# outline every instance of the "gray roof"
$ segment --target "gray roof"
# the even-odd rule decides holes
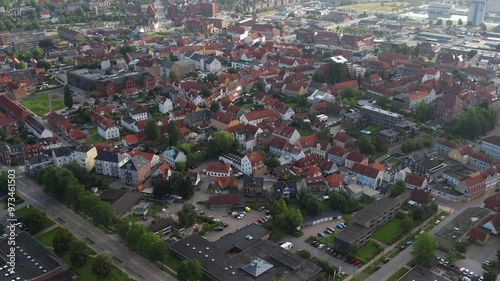
[[[113,189],[109,188],[100,195],[101,200],[106,201],[112,204],[113,204],[117,201],[128,192],[123,190]]]
[[[427,269],[420,266],[415,266],[408,272],[402,277],[397,281],[408,281],[423,280],[444,281],[448,281],[451,279],[446,278]]]
[[[449,240],[456,240],[461,239],[462,236],[467,233],[473,228],[480,224],[485,218],[489,216],[490,211],[484,208],[478,207],[472,207],[466,209],[461,213],[436,232],[435,235]]]
[[[86,144],[82,145],[81,145],[75,148],[75,151],[80,152],[85,152],[85,153],[91,150],[94,146],[90,145],[84,145]]]
[[[263,187],[264,182],[264,178],[263,177],[245,176],[243,180],[243,187]]]
[[[223,236],[218,240],[214,242],[214,246],[224,252],[234,247],[241,249],[244,249],[252,243],[266,236],[271,232],[267,229],[259,225],[255,224],[249,224],[243,228],[233,233],[230,233]],[[251,241],[247,238],[248,235],[252,237]]]
[[[384,197],[376,201],[359,211],[355,213],[351,216],[351,221],[360,223],[360,224],[364,225],[368,224],[371,220],[380,216],[385,212],[390,209],[400,204],[399,202],[391,198]]]
[[[129,210],[136,204],[137,204],[141,197],[141,193],[133,192],[127,192],[114,203],[113,206],[115,209],[115,213],[118,217],[122,215]]]
[[[98,155],[93,159],[107,162],[118,163],[127,158],[125,155],[118,153],[114,151],[102,151],[98,153]]]
[[[254,277],[258,277],[259,276],[273,267],[275,266],[273,265],[259,257],[259,258],[256,259],[245,265],[241,267],[244,271],[248,273]]]
[[[335,219],[341,216],[342,215],[340,211],[338,211],[334,210],[334,211],[323,212],[313,215],[304,216],[303,220],[303,224],[308,224],[321,219],[325,218],[329,218],[333,217]]]
[[[55,157],[59,157],[68,156],[75,150],[75,147],[60,147],[52,150],[53,154]]]
[[[34,156],[28,159],[27,162],[30,165],[32,165],[47,162],[51,160],[47,155],[37,155],[39,156]]]
[[[124,122],[130,124],[134,124],[136,121],[132,118],[129,116],[122,118],[122,122]]]
[[[149,229],[150,231],[155,233],[164,229],[169,226],[172,226],[172,228],[177,229],[182,229],[183,227],[182,225],[176,222],[169,218],[165,218],[167,219],[162,219],[153,223],[149,226]]]
[[[183,67],[191,65],[195,66],[193,65],[195,65],[194,61],[190,60],[185,60],[181,61],[175,61],[174,64],[179,65],[177,66]]]
[[[122,166],[119,168],[122,169],[129,170],[138,171],[140,170],[149,163],[150,163],[148,160],[143,157],[139,155],[136,155],[128,161]]]
[[[31,115],[27,117],[26,121],[25,121],[27,125],[28,125],[35,130],[38,134],[42,134],[46,127],[39,122],[36,118]]]
[[[338,239],[346,242],[350,244],[362,237],[364,237],[367,233],[371,232],[370,228],[364,226],[357,223],[354,223],[347,226],[347,227],[340,231],[336,234],[335,239]]]

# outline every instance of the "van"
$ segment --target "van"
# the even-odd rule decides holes
[[[293,244],[290,242],[286,242],[281,245],[279,246],[282,248],[286,250],[289,250],[293,248]]]

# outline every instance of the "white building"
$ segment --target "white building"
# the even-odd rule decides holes
[[[97,129],[98,127],[98,134],[102,137],[107,140],[115,139],[120,137],[120,133],[119,129],[114,123],[110,124],[112,123],[108,124],[102,123],[98,124]],[[110,125],[112,126],[107,126]]]
[[[159,111],[163,114],[167,114],[173,110],[173,105],[172,101],[168,98],[164,96],[163,96],[159,99],[158,103],[159,107]]]
[[[94,160],[97,155],[97,150],[95,146],[94,146],[83,145],[76,148],[71,155],[71,161],[75,161],[76,162],[82,167],[87,169],[87,171],[88,171],[92,170],[95,166],[95,162]]]
[[[176,168],[176,163],[183,162],[187,162],[187,156],[181,151],[175,148],[172,148],[165,151],[164,150],[163,157],[164,161],[172,168]]]
[[[103,176],[119,177],[119,168],[125,164],[129,159],[127,155],[114,152],[106,151],[102,151],[94,158],[95,164],[95,170],[96,174],[105,175]]]

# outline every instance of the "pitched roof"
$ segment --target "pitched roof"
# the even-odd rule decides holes
[[[332,146],[332,147],[328,153],[333,155],[335,156],[342,157],[346,154],[346,150],[343,148],[339,146]]]
[[[214,205],[239,205],[241,201],[241,197],[240,194],[226,194],[222,195],[219,195],[209,196],[208,204],[213,206]]]
[[[489,219],[491,220],[489,220],[494,228],[495,228],[496,232],[499,233],[500,231],[500,213],[498,213],[496,214]]]
[[[413,189],[411,193],[410,194],[410,199],[420,204],[425,204],[429,202],[433,198],[432,193],[424,189]]]
[[[332,188],[338,188],[343,186],[344,184],[344,180],[342,176],[338,174],[332,174],[328,176],[327,175],[326,181],[329,187]]]
[[[213,162],[209,162],[206,167],[206,171],[208,172],[223,173],[228,174],[231,169],[229,165],[220,163]]]
[[[274,110],[256,110],[258,111],[254,111],[244,114],[246,120],[251,121],[255,120],[268,118],[273,117],[278,117],[278,116]]]
[[[419,187],[423,187],[422,186],[425,180],[425,177],[419,175],[414,173],[411,173],[407,175],[405,179],[405,183],[408,184]]]
[[[379,175],[380,171],[372,167],[366,166],[358,163],[354,163],[351,169],[352,172],[374,179]]]
[[[491,196],[490,196],[483,201],[484,205],[484,207],[488,209],[496,212],[500,212],[500,193],[496,193]]]
[[[359,163],[360,163],[368,157],[358,152],[352,152],[347,155],[346,159],[349,160]]]
[[[485,142],[496,146],[500,146],[500,136],[498,135],[493,135],[483,139],[482,142]]]
[[[487,240],[489,236],[488,232],[487,232],[484,230],[477,228],[472,228],[469,232],[468,234],[470,238],[471,238],[478,241],[483,241],[483,242]]]
[[[459,145],[453,142],[447,140],[443,138],[437,137],[435,142],[441,145],[445,146],[454,150],[459,148]]]
[[[257,150],[257,151],[250,152],[246,154],[246,155],[250,161],[250,163],[252,167],[259,163],[259,162],[264,163],[264,159],[260,151]]]

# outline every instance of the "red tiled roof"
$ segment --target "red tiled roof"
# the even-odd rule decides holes
[[[380,171],[372,167],[366,166],[358,163],[354,163],[351,169],[352,172],[369,177],[370,178],[374,179],[379,175]]]
[[[425,178],[425,177],[419,175],[414,173],[411,173],[407,175],[405,179],[405,183],[408,184],[415,186],[420,187],[424,184]]]
[[[230,169],[230,166],[226,164],[211,162],[209,162],[206,167],[206,171],[208,172],[223,173],[229,173]]]
[[[484,205],[484,207],[488,209],[496,212],[500,212],[500,194],[498,193],[497,193],[487,198],[483,201]]]
[[[352,152],[347,155],[346,159],[349,160],[359,163],[361,163],[367,156],[364,155],[360,153],[356,152]]]
[[[491,136],[490,136],[482,140],[482,142],[485,142],[496,146],[500,146],[500,136],[498,135],[493,135]]]
[[[229,177],[214,177],[214,183],[220,187],[220,188],[224,188],[237,187],[236,178],[235,176],[231,176]]]
[[[410,194],[410,199],[420,204],[425,204],[429,202],[433,198],[431,192],[427,191],[424,189],[414,189]]]
[[[211,205],[239,205],[241,199],[239,194],[227,194],[223,195],[219,195],[209,196],[208,204]]]
[[[331,174],[326,178],[327,184],[328,184],[330,188],[338,188],[343,186],[344,184],[344,180],[342,176],[338,174]]]
[[[413,93],[408,95],[408,99],[411,100],[423,98],[429,95],[429,91],[425,90],[424,91],[416,92],[418,93]]]
[[[244,115],[247,120],[250,121],[267,118],[274,117],[278,117],[278,114],[273,110],[257,110],[259,111],[255,111],[247,113]]]
[[[346,154],[346,150],[343,148],[339,146],[332,146],[332,147],[329,152],[329,154],[336,155],[334,156],[342,157]]]
[[[488,238],[489,236],[488,232],[478,228],[474,228],[470,230],[468,234],[470,238],[475,239],[473,240],[481,241],[485,242]]]

